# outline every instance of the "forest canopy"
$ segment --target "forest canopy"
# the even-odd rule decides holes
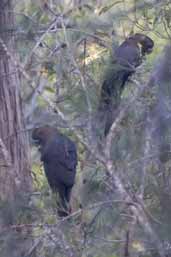
[[[0,222],[1,239],[0,252],[5,257],[19,257],[14,250],[16,246],[11,242],[20,242],[27,228],[34,242],[23,256],[61,257],[65,256],[70,257],[166,257],[171,256],[171,228],[170,224],[171,208],[171,178],[170,129],[171,91],[170,87],[171,77],[171,4],[169,0],[50,0],[9,0],[0,2],[0,49],[5,55],[3,62],[7,61],[18,73],[18,79],[16,83],[10,79],[13,70],[4,69],[5,65],[0,65],[1,84],[0,89],[0,98],[3,107],[0,116],[0,170],[1,166],[1,155],[6,157],[4,149],[9,153],[9,158],[4,158],[9,165],[9,159],[17,172],[9,173],[9,179],[14,179],[14,184],[22,184],[26,175],[22,167],[16,181],[11,174],[18,174],[14,158],[14,153],[20,153],[20,160],[28,159],[31,187],[21,186],[13,204],[0,200],[2,215]],[[48,176],[49,170],[53,173],[51,178],[58,181],[60,166],[74,171],[67,203],[62,199],[67,214],[60,217],[56,203],[60,195],[58,182],[55,189]],[[48,125],[55,130],[55,136],[46,135],[46,144],[43,136],[37,135],[34,138],[39,140],[39,149],[33,145],[32,131]],[[16,109],[16,104],[7,98],[5,82],[1,82],[5,72],[9,88],[15,85],[21,104]],[[6,132],[10,127],[17,141],[21,134],[27,136],[15,146],[11,133],[9,139]],[[6,115],[6,107],[3,99],[10,101],[15,116]],[[19,146],[23,146],[27,139],[29,144],[24,151],[32,156],[26,158]],[[17,116],[18,110],[22,111],[21,120],[22,126],[16,125]],[[54,138],[59,134],[63,141],[62,145]],[[12,18],[12,23],[7,22],[4,17]],[[6,181],[5,172],[1,172],[2,178]],[[15,47],[11,47],[11,38],[13,38]],[[7,116],[13,125],[7,125]],[[11,186],[7,185],[6,191],[10,191]],[[9,96],[13,95],[10,90]]]

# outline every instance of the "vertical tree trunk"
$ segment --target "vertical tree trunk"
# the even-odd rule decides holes
[[[23,211],[21,197],[25,196],[25,193],[31,192],[31,179],[30,164],[28,146],[28,140],[24,128],[24,124],[20,94],[20,84],[19,73],[16,60],[14,32],[15,29],[14,16],[12,5],[12,0],[1,0],[0,3],[0,209],[0,228],[2,239],[0,243],[1,254],[0,255],[6,257],[16,257],[27,256],[27,254],[31,248],[32,242],[30,238],[31,230],[15,228],[11,226],[19,224],[24,220],[19,220]],[[28,201],[26,200],[24,205],[28,206]],[[25,218],[24,222],[28,222]]]
[[[29,161],[28,140],[25,133],[20,95],[20,85],[19,72],[17,68],[16,59],[14,33],[15,27],[12,4],[12,0],[1,0],[0,5],[1,9],[0,14],[0,172],[0,199],[8,199],[15,196],[15,193],[19,190],[31,190],[31,179]]]

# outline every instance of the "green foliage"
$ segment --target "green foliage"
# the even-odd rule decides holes
[[[124,233],[128,226],[132,229],[133,218],[128,205],[121,200],[106,172],[106,167],[92,156],[87,160],[87,150],[78,139],[77,133],[86,143],[89,139],[87,118],[89,113],[87,96],[91,104],[93,120],[97,109],[101,86],[106,74],[114,68],[109,57],[113,40],[116,45],[131,33],[140,32],[148,35],[154,40],[155,44],[153,53],[147,57],[144,63],[137,71],[133,78],[141,86],[145,85],[149,80],[157,56],[171,35],[171,26],[170,3],[166,1],[138,1],[131,0],[121,1],[61,1],[53,0],[49,1],[18,1],[16,17],[17,21],[16,38],[20,56],[32,81],[28,83],[24,77],[23,95],[26,100],[31,93],[35,93],[33,89],[46,80],[45,87],[36,99],[36,107],[40,108],[43,118],[44,110],[48,109],[50,114],[57,107],[64,115],[69,124],[74,126],[74,132],[64,125],[61,125],[57,118],[53,123],[61,128],[62,132],[68,135],[78,143],[79,162],[76,183],[72,197],[72,213],[77,212],[71,219],[60,221],[56,214],[56,199],[51,193],[42,167],[35,162],[32,167],[33,173],[35,194],[31,197],[30,207],[18,197],[14,208],[9,207],[7,203],[1,207],[3,224],[8,226],[12,224],[34,223],[38,226],[34,230],[33,235],[41,240],[41,245],[37,247],[39,256],[54,257],[72,256],[95,257],[117,257],[121,255],[125,243]],[[162,167],[158,168],[158,159],[150,156],[157,156],[158,138],[155,134],[154,140],[147,156],[145,156],[146,148],[146,127],[151,122],[146,120],[147,114],[151,111],[155,113],[149,118],[158,117],[154,111],[157,101],[157,87],[152,90],[150,84],[148,89],[133,103],[116,132],[112,145],[111,158],[114,164],[116,173],[121,179],[125,188],[133,199],[140,195],[140,187],[144,185],[143,201],[149,213],[149,219],[156,232],[163,241],[170,243],[170,196],[169,192],[170,184],[170,157],[164,144],[164,150],[159,157],[162,161]],[[126,103],[133,99],[136,89],[136,83],[129,81],[122,95],[122,101]],[[143,242],[149,241],[138,224],[133,224],[133,240],[136,239],[138,247]],[[0,239],[6,244],[12,245],[8,248],[13,250],[15,242],[12,238],[18,238],[17,231],[10,233],[3,233]],[[144,246],[144,252],[139,253],[137,248],[130,245],[133,255],[147,257],[157,256],[148,250],[155,246],[148,244]],[[48,28],[57,17],[63,17],[64,24],[60,24],[60,19],[51,31],[47,32]],[[164,142],[169,141],[170,130],[166,128]],[[102,141],[98,150],[103,153],[106,142]],[[168,99],[170,95],[168,88],[163,89]],[[50,225],[39,228],[38,223]],[[39,40],[41,44],[31,52]],[[31,125],[35,125],[38,120],[34,119]],[[82,206],[82,210],[79,210],[79,202]],[[6,253],[3,257],[8,257],[11,255]],[[84,6],[76,6],[81,2]],[[59,47],[64,43],[67,47]],[[145,168],[144,182],[142,182]],[[49,9],[45,8],[47,2]],[[47,122],[45,117],[42,122]],[[169,109],[169,101],[166,101]],[[159,224],[154,220],[159,220]]]
[[[31,227],[29,225],[36,221],[40,215],[40,211],[34,206],[31,203],[30,195],[24,195],[19,192],[16,194],[14,199],[5,202],[1,201],[0,206],[1,211],[0,216],[0,221],[2,228],[0,236],[0,251],[2,256],[6,257],[10,256],[17,257],[22,255],[22,251],[24,251],[28,248],[27,245],[31,231]]]

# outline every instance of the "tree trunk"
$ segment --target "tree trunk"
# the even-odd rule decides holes
[[[13,197],[18,190],[30,190],[31,186],[31,176],[29,162],[28,140],[24,129],[24,125],[21,102],[20,95],[20,85],[19,72],[16,63],[16,59],[14,35],[15,26],[11,0],[1,0],[0,7],[1,7],[0,18],[0,57],[1,55],[0,62],[0,171],[0,199],[5,199]]]
[[[0,226],[1,234],[5,231],[0,244],[1,255],[5,257],[11,256],[12,257],[19,257],[24,256],[28,253],[32,243],[30,237],[31,231],[25,228],[24,230],[15,228],[11,225],[21,224],[19,222],[24,222],[18,220],[23,211],[21,201],[21,197],[29,196],[29,192],[32,190],[30,162],[28,144],[28,140],[24,126],[24,122],[20,94],[20,84],[19,71],[17,65],[15,47],[15,40],[14,36],[15,28],[12,0],[1,0],[0,3],[0,209]],[[28,202],[26,199],[25,206],[28,206]],[[20,203],[20,207],[16,204],[16,203]],[[24,221],[27,222],[26,218]]]

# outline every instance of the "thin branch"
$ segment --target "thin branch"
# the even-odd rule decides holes
[[[87,90],[85,82],[84,77],[81,72],[76,61],[75,60],[75,59],[71,51],[71,49],[70,49],[69,53],[70,59],[71,57],[72,62],[76,69],[80,78],[81,84],[82,87],[85,94],[87,104],[88,108],[89,117],[88,122],[88,126],[90,138],[90,142],[92,142],[92,137],[91,139],[92,135],[92,109],[91,102],[89,97],[88,90]],[[61,20],[61,21],[63,28],[65,39],[66,42],[69,48],[70,43],[69,45],[69,43],[66,31],[66,28],[62,17]]]

